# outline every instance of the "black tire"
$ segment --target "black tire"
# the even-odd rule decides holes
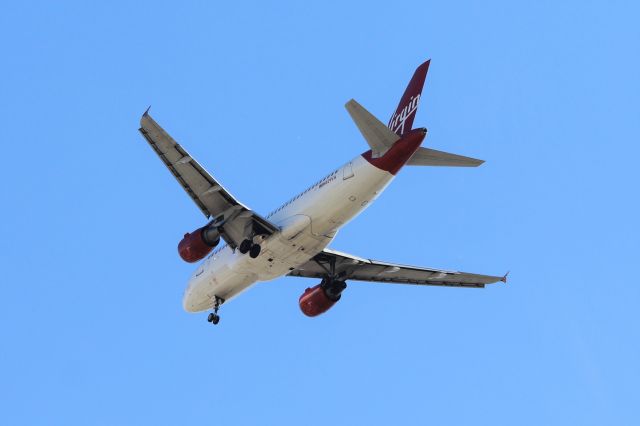
[[[214,315],[212,321],[213,324],[216,325],[219,323],[220,319],[220,317],[216,314],[211,314]]]
[[[252,247],[252,243],[250,240],[246,239],[242,241],[239,247],[239,250],[241,254],[245,254],[250,251],[250,250]]]
[[[255,244],[251,247],[250,252],[250,257],[253,258],[257,258],[259,255],[261,251],[261,247],[259,244]]]
[[[211,323],[212,322],[213,322],[215,315],[214,313],[209,313],[208,318],[207,316],[207,321]]]

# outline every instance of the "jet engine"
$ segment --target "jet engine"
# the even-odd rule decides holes
[[[217,246],[220,240],[220,234],[217,228],[207,225],[198,229],[191,233],[186,233],[178,245],[178,251],[181,258],[185,261],[191,263],[199,261],[209,254],[214,247]]]
[[[311,288],[307,288],[303,294],[299,297],[299,305],[302,312],[307,316],[314,317],[323,313],[330,309],[341,297],[341,293],[346,287],[346,282],[337,280],[323,279],[321,283]]]

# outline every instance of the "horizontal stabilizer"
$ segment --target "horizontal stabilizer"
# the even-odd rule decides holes
[[[485,162],[481,160],[454,154],[444,152],[422,147],[420,147],[407,163],[407,165],[420,166],[441,166],[464,167],[476,167]]]
[[[344,105],[363,136],[371,148],[374,159],[384,154],[400,137],[381,122],[357,102],[352,99]]]

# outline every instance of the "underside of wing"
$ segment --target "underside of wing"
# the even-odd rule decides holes
[[[212,219],[215,226],[219,228],[221,235],[232,248],[238,246],[242,240],[252,235],[261,234],[271,234],[279,230],[276,226],[239,202],[149,115],[147,110],[141,118],[139,130],[152,148],[206,217]]]
[[[290,272],[289,276],[316,278],[322,278],[333,276],[342,280],[351,280],[390,283],[481,288],[488,284],[506,280],[506,277],[485,275],[412,266],[391,263],[362,258],[333,250],[326,249],[301,266]]]
[[[241,204],[218,182],[178,143],[145,111],[140,121],[140,131],[149,144],[183,188],[198,206],[207,218],[214,217],[221,212]]]

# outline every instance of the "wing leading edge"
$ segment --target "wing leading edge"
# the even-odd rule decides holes
[[[139,130],[152,148],[206,217],[212,219],[220,227],[222,236],[233,249],[249,234],[272,234],[279,230],[276,226],[241,203],[234,197],[216,180],[179,144],[149,115],[147,110],[141,118]]]
[[[351,280],[390,283],[422,285],[481,288],[486,285],[500,281],[506,282],[506,277],[484,275],[462,272],[450,271],[397,264],[362,258],[330,249],[326,249],[301,266],[290,272],[289,276],[313,278],[324,278],[331,274],[332,263],[334,270],[334,274],[342,280]]]

